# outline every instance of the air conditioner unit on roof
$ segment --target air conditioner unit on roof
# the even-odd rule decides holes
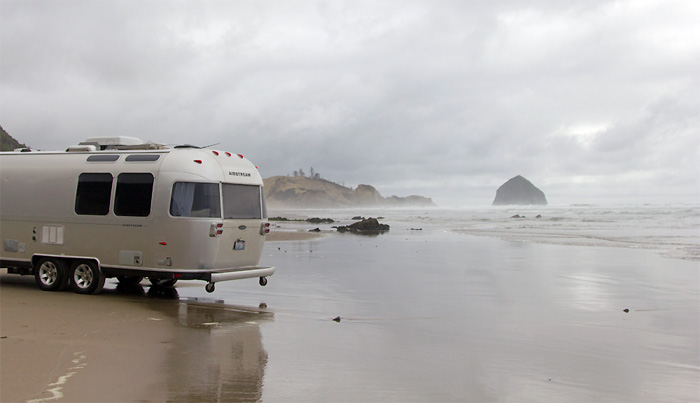
[[[99,137],[89,138],[80,144],[96,144],[100,146],[100,148],[108,148],[114,146],[133,146],[145,144],[143,140],[134,137],[122,136],[117,136],[113,137]]]

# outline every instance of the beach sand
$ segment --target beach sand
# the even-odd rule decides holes
[[[311,240],[323,237],[324,236],[322,232],[286,231],[279,231],[273,230],[268,234],[266,236],[266,241],[274,242],[277,241],[300,241]]]
[[[202,329],[208,332],[204,337],[209,348],[227,348],[228,340],[218,341],[216,335],[236,333],[238,343],[242,343],[253,351],[241,367],[246,376],[261,372],[257,357],[263,355],[259,328],[249,326],[259,313],[246,307],[177,300],[177,290],[172,301],[148,294],[141,285],[134,290],[122,290],[110,279],[102,294],[96,296],[75,294],[71,292],[44,292],[37,287],[32,276],[8,275],[6,269],[0,269],[0,393],[0,402],[27,401],[158,401],[173,400],[173,396],[210,399],[209,388],[221,389],[219,384],[207,388],[206,368],[195,374],[193,369],[211,360],[190,356],[200,349],[180,345],[189,343],[202,344]],[[267,241],[300,241],[321,238],[323,234],[301,231],[274,231],[267,235]],[[236,396],[259,397],[262,374],[250,385],[239,385],[227,392]],[[191,381],[186,382],[172,374],[177,374]],[[193,383],[200,383],[198,387],[188,388]],[[221,323],[228,325],[223,333]],[[212,353],[204,350],[203,355]]]
[[[174,324],[164,314],[147,308],[129,299],[115,298],[109,291],[101,296],[80,295],[69,292],[44,292],[37,288],[32,277],[7,275],[3,268],[0,278],[0,381],[0,401],[48,401],[60,398],[64,401],[109,401],[165,400],[161,367],[167,351]]]
[[[36,287],[33,277],[9,275],[2,269],[0,275],[0,402],[29,401],[35,402],[54,401],[116,402],[139,401],[197,401],[259,399],[264,366],[259,359],[265,356],[257,321],[272,318],[270,314],[250,308],[227,305],[215,300],[179,299],[176,289],[155,290],[140,286],[122,289],[112,279],[100,295],[81,295],[70,292],[45,292]],[[229,351],[236,346],[246,346],[231,360]]]
[[[89,296],[39,290],[31,277],[0,274],[0,401],[46,401],[57,396],[62,401],[504,401],[699,401],[698,381],[699,278],[697,262],[663,258],[649,250],[511,242],[435,229],[411,230],[411,222],[380,235],[337,234],[328,229],[316,234],[293,224],[270,234],[260,264],[278,267],[265,288],[254,279],[218,283],[214,294],[207,294],[201,281],[179,282],[174,289],[154,289],[147,284],[123,290],[110,278],[102,294]]]

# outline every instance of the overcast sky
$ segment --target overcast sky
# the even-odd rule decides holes
[[[635,203],[700,202],[700,1],[674,1],[546,1],[164,1],[0,1],[0,124],[15,138],[37,149],[63,149],[88,137],[126,135],[168,144],[218,144],[213,148],[241,153],[258,165],[263,176],[285,175],[311,166],[325,178],[352,186],[371,183],[385,196],[418,194],[433,198],[441,206],[490,205],[498,187],[514,175],[523,175],[545,192],[550,204],[623,202]]]

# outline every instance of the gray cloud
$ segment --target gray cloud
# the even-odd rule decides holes
[[[699,7],[691,2],[620,1],[616,2],[430,2],[426,1],[336,2],[215,2],[57,1],[3,1],[0,5],[0,124],[19,140],[39,149],[60,149],[90,136],[129,135],[166,143],[221,144],[215,147],[242,153],[258,164],[265,177],[312,166],[327,178],[351,185],[370,182],[386,195],[424,194],[443,204],[489,204],[499,184],[520,173],[545,190],[551,202],[612,201],[699,201],[700,139],[698,120],[700,80]]]

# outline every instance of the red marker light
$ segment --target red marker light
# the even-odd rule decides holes
[[[202,160],[194,160],[194,162],[198,164],[202,164]]]
[[[160,245],[166,246],[167,244],[167,242],[159,242]]]
[[[236,154],[242,159],[245,157],[243,155],[239,154]]]
[[[231,157],[233,155],[229,152],[225,152],[225,154],[229,157]]]
[[[217,157],[219,154],[219,152],[217,151],[212,151]]]

